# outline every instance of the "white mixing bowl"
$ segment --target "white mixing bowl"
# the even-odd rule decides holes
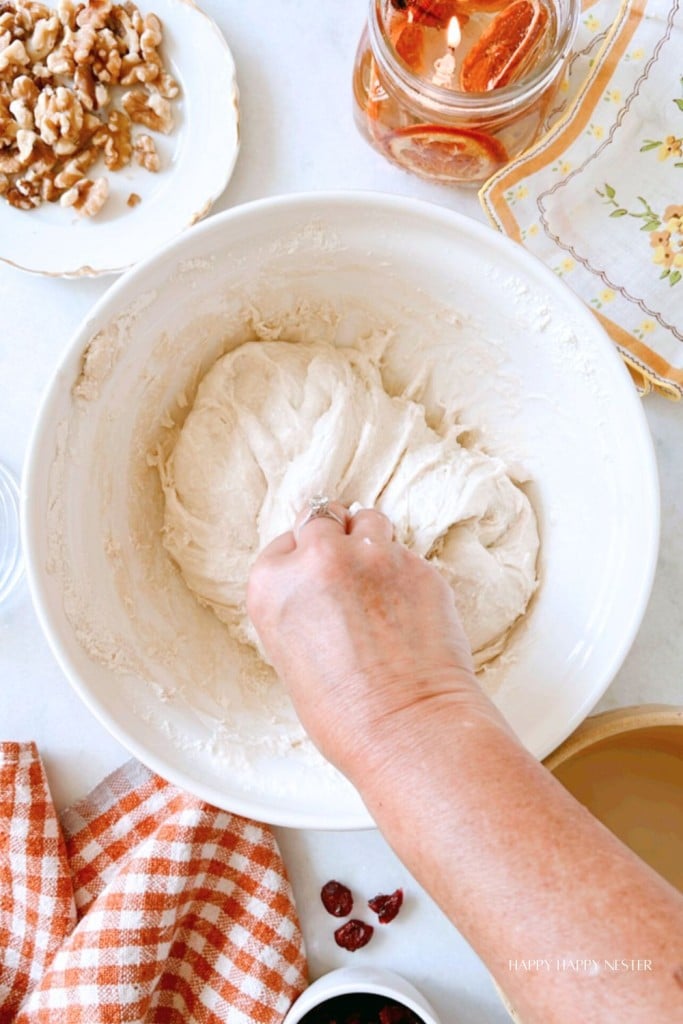
[[[454,403],[474,442],[505,458],[522,478],[538,515],[542,540],[539,591],[505,653],[481,679],[532,753],[543,758],[587,715],[616,673],[638,629],[650,590],[658,548],[658,489],[651,441],[635,390],[614,348],[590,312],[548,269],[507,239],[452,212],[405,198],[359,193],[317,194],[262,200],[211,218],[121,278],[94,308],[69,345],[40,411],[25,474],[23,514],[28,575],[40,620],[59,663],[84,701],[121,742],[158,773],[219,806],[279,825],[338,828],[370,826],[370,819],[356,792],[311,749],[278,682],[264,680],[255,657],[236,647],[221,624],[192,597],[161,545],[162,499],[153,453],[190,401],[198,378],[225,350],[252,336],[370,345],[389,332],[391,357],[385,369],[387,385],[398,390],[420,380],[427,408]]]

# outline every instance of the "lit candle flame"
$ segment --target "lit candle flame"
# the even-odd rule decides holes
[[[449,22],[446,35],[447,49],[443,57],[437,59],[434,63],[434,73],[431,80],[433,84],[450,89],[458,88],[455,75],[456,69],[456,59],[455,52],[461,41],[461,33],[460,24],[457,16],[453,16]]]
[[[452,16],[449,22],[447,30],[447,44],[449,49],[453,50],[457,48],[461,40],[461,33],[460,24],[457,16]]]

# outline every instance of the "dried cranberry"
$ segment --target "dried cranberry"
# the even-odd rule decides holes
[[[390,894],[379,894],[372,899],[368,901],[368,905],[378,916],[379,921],[382,925],[388,923],[396,917],[403,903],[403,890],[399,888]]]
[[[374,930],[373,926],[357,919],[351,919],[334,932],[335,942],[341,947],[349,951],[354,951],[366,945],[370,940],[373,934]]]
[[[346,886],[334,880],[330,880],[321,889],[321,900],[326,910],[332,915],[336,917],[343,917],[347,916],[351,913],[353,905],[353,897],[350,889]]]

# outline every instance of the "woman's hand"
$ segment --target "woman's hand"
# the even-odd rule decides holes
[[[343,505],[332,502],[329,507],[342,522],[326,516],[306,520],[307,511],[300,515],[293,532],[282,535],[265,548],[253,566],[248,587],[248,610],[269,658],[288,689],[305,729],[324,754],[347,774],[354,775],[365,766],[371,749],[378,751],[396,728],[404,728],[436,701],[462,701],[464,708],[486,708],[486,713],[497,714],[476,684],[469,645],[457,614],[451,590],[434,567],[393,540],[390,521],[377,511],[363,510],[352,517]]]

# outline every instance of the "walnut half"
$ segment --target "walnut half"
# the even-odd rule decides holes
[[[137,163],[147,170],[155,173],[159,171],[160,167],[160,160],[155,145],[154,141],[150,135],[142,133],[137,135],[134,140],[133,146]]]
[[[122,106],[132,121],[153,130],[168,134],[173,126],[173,117],[170,102],[157,92],[150,93],[141,88],[134,88],[123,95]]]
[[[65,207],[73,207],[80,215],[90,217],[94,216],[101,210],[109,195],[109,186],[106,178],[102,177],[94,180],[83,178],[76,182],[72,187],[61,195],[60,204]]]
[[[131,122],[127,115],[117,110],[112,110],[109,115],[106,128],[99,129],[93,140],[94,144],[103,146],[105,164],[109,170],[118,171],[129,164],[133,153],[133,146],[131,138]]]
[[[35,123],[42,139],[52,147],[56,155],[68,155],[74,153],[78,146],[84,118],[84,111],[81,102],[73,91],[64,86],[46,86],[38,97],[34,110]]]

